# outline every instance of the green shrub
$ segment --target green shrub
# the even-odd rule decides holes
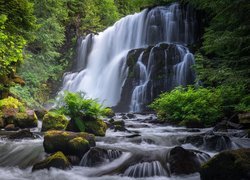
[[[64,114],[69,116],[74,119],[74,118],[85,117],[90,117],[97,118],[106,114],[106,108],[102,107],[96,100],[86,98],[84,93],[77,93],[65,92],[63,98],[62,96],[59,100],[60,104],[59,105],[59,111]]]
[[[200,87],[196,89],[190,86],[186,88],[179,87],[175,89],[170,92],[162,93],[159,98],[154,101],[150,106],[152,108],[156,111],[158,115],[161,120],[165,120],[169,122],[181,124],[185,124],[191,121],[200,122],[206,126],[213,125],[222,115],[222,99],[219,93],[210,89]]]
[[[246,95],[240,102],[240,103],[235,106],[235,110],[239,112],[250,112],[250,95]]]
[[[230,117],[231,116],[237,111],[235,107],[239,107],[239,105],[241,102],[244,104],[242,100],[246,95],[246,88],[244,84],[238,83],[230,83],[232,84],[228,84],[219,86],[215,89],[216,93],[220,95],[223,101],[223,104],[222,104],[224,116]]]

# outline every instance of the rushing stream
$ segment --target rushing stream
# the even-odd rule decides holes
[[[136,115],[125,120],[125,125],[126,131],[115,131],[112,129],[108,129],[105,137],[97,137],[97,146],[96,151],[90,151],[84,155],[79,165],[69,170],[64,170],[54,169],[31,172],[32,164],[42,160],[45,156],[43,148],[43,137],[33,140],[9,141],[11,140],[1,139],[0,144],[0,168],[1,180],[22,180],[26,179],[35,180],[71,180],[98,179],[115,180],[120,179],[124,180],[135,179],[155,179],[159,180],[164,179],[186,179],[195,180],[200,178],[198,173],[178,176],[170,173],[169,166],[169,151],[176,146],[181,146],[186,149],[194,150],[197,160],[202,163],[209,159],[209,155],[213,156],[220,151],[228,149],[235,149],[243,147],[250,147],[250,139],[242,137],[242,131],[237,130],[233,130],[226,133],[218,133],[212,138],[217,137],[216,140],[211,141],[211,137],[212,128],[206,129],[187,129],[183,127],[177,127],[155,124],[155,115],[151,114],[145,115],[136,114]],[[198,140],[192,141],[187,137],[202,137],[202,142],[198,145]],[[117,114],[114,119],[118,120],[124,118],[124,114]],[[97,151],[99,160],[97,162],[94,157]]]

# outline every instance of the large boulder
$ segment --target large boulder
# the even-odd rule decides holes
[[[107,125],[103,120],[94,118],[94,117],[85,116],[80,119],[71,119],[69,123],[66,128],[67,131],[78,132],[85,132],[93,134],[97,136],[105,136],[106,131],[107,129]]]
[[[14,119],[14,124],[19,127],[22,128],[30,128],[37,127],[38,120],[36,115],[34,111],[32,110],[28,110],[25,112],[21,112],[17,113]]]
[[[90,134],[84,132],[78,133],[63,131],[51,130],[53,131],[47,131],[44,136],[44,140],[43,145],[46,153],[53,153],[58,151],[62,151],[65,155],[74,155],[80,157],[82,157],[90,148],[91,147],[95,146],[95,139],[94,135]]]
[[[201,179],[204,180],[219,180],[223,179],[228,180],[238,180],[236,179],[243,180],[250,179],[250,149],[239,149],[237,150],[225,151],[215,156],[202,166],[200,171]]]
[[[68,160],[63,153],[59,151],[54,154],[50,156],[44,160],[35,164],[32,169],[32,171],[35,171],[43,169],[50,169],[51,167],[61,169],[69,169],[71,166]]]
[[[171,174],[179,175],[182,174],[189,174],[197,172],[200,170],[201,164],[202,163],[209,159],[211,157],[207,154],[199,151],[189,150],[187,150],[179,146],[177,147],[175,147],[169,151],[167,159],[170,168]]]
[[[94,121],[86,121],[85,124],[85,131],[89,133],[91,133],[97,136],[105,136],[105,134],[107,129],[107,125],[103,120],[99,119],[98,119]]]
[[[66,126],[67,126],[69,121],[66,116],[53,112],[48,112],[48,113],[44,115],[43,120],[42,127],[42,131],[55,130],[65,130]]]

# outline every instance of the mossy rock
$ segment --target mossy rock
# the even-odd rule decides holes
[[[5,126],[5,121],[2,114],[1,113],[0,111],[0,128],[4,128]]]
[[[48,112],[48,113],[44,115],[43,120],[42,127],[42,131],[53,130],[65,130],[65,129],[67,126],[69,121],[66,116],[53,112]]]
[[[22,128],[30,128],[37,127],[38,120],[36,115],[34,111],[32,110],[28,110],[25,112],[21,112],[17,113],[14,119],[14,124],[19,127]]]
[[[40,162],[35,164],[32,169],[32,171],[35,171],[43,169],[50,169],[51,167],[61,169],[69,169],[71,166],[68,160],[63,153],[59,151],[54,154],[50,156],[44,160]]]
[[[69,148],[71,153],[72,151],[72,154],[76,154],[78,156],[82,156],[83,154],[83,153],[87,152],[90,148],[89,142],[85,139],[81,137],[77,137],[69,141]]]
[[[47,131],[44,136],[44,140],[43,145],[46,153],[53,153],[58,151],[62,151],[65,155],[75,155],[79,157],[82,157],[89,149],[91,147],[95,146],[95,139],[94,135],[83,132],[77,133],[65,131],[51,130],[53,131]]]
[[[84,122],[85,127],[85,131],[89,133],[91,133],[97,136],[105,136],[105,135],[107,128],[107,124],[102,120],[100,119],[99,119],[92,121],[88,121]]]
[[[245,179],[250,179],[250,148],[246,149],[242,148],[244,149],[233,150],[221,152],[221,153],[215,156],[206,163],[202,165],[200,173],[201,177],[202,180],[217,180],[224,179],[228,180]]]

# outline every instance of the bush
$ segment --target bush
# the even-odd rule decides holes
[[[250,95],[246,95],[240,102],[240,103],[235,106],[235,110],[239,112],[250,112]]]
[[[165,120],[169,122],[181,124],[185,124],[192,121],[197,123],[201,123],[207,126],[213,125],[222,115],[222,103],[223,101],[219,93],[210,89],[200,87],[196,89],[190,86],[186,88],[179,87],[175,89],[170,92],[162,93],[159,98],[154,101],[150,106],[152,108],[156,111],[158,115],[161,120]]]
[[[92,117],[97,118],[106,114],[106,108],[102,107],[96,100],[91,99],[87,99],[85,96],[85,94],[80,92],[78,93],[65,92],[63,98],[62,96],[59,100],[60,104],[58,105],[59,107],[59,111],[63,114],[67,115],[74,119],[75,118],[84,117],[89,116],[87,117]]]
[[[244,84],[240,83],[233,83],[229,84],[219,86],[215,89],[216,93],[220,95],[223,101],[222,107],[223,109],[224,116],[229,117],[230,117],[236,112],[239,110],[240,110],[240,105],[242,109],[244,107],[242,106],[247,106],[247,104],[244,105],[244,101],[246,104],[247,99],[246,96],[246,88]],[[242,100],[245,99],[246,97],[246,101]]]

